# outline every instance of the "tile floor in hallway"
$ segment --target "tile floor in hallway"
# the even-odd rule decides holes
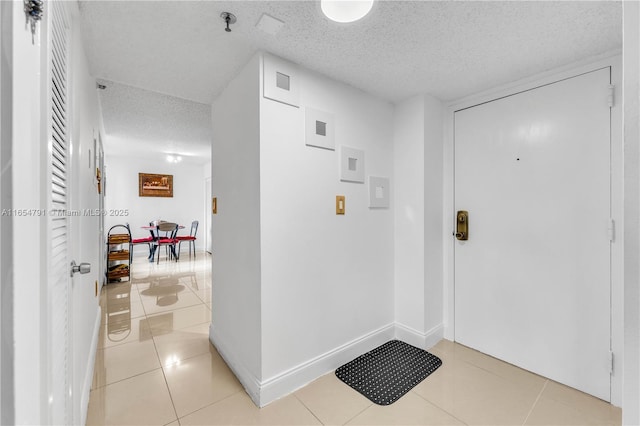
[[[621,425],[621,411],[602,401],[457,344],[444,340],[429,351],[443,359],[443,366],[394,404],[384,407],[375,405],[329,373],[292,394],[260,410],[255,406],[208,339],[208,330],[211,314],[211,256],[199,252],[195,260],[183,255],[179,262],[168,262],[162,257],[159,265],[148,263],[144,257],[133,259],[131,283],[106,285],[101,296],[103,318],[88,413],[87,424],[154,425],[249,425],[258,424],[281,425],[462,425]]]

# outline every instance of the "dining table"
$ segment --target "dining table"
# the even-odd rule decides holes
[[[155,236],[153,232],[157,230],[157,226],[153,225],[148,225],[146,226],[141,226],[141,229],[144,229],[149,231],[151,235],[154,240],[154,242],[157,237]],[[157,245],[150,244],[149,254],[148,259],[151,262],[153,262]],[[172,254],[176,257],[176,260],[178,258],[176,253],[175,251],[175,247],[171,247]],[[183,229],[186,227],[183,225],[178,225],[178,230]]]

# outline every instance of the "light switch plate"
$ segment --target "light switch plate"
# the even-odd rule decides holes
[[[336,198],[336,215],[344,215],[345,213],[345,196],[343,195],[337,195]]]

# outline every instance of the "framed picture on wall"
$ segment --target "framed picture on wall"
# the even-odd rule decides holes
[[[351,182],[364,183],[365,179],[364,168],[365,151],[361,150],[342,146],[340,152],[340,181]]]
[[[139,197],[173,197],[173,175],[161,174],[155,174],[139,173]]]

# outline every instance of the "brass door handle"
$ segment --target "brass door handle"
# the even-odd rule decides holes
[[[468,211],[458,211],[456,221],[456,230],[455,237],[459,240],[463,241],[468,239],[468,230],[469,226],[468,221]]]

